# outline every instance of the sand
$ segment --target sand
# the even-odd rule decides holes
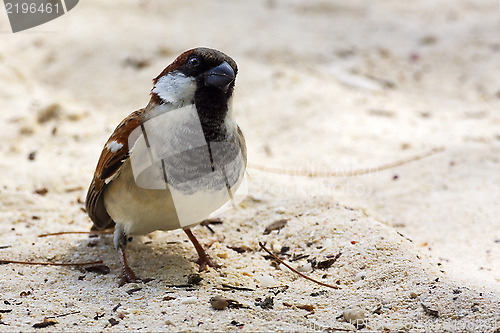
[[[326,331],[345,330],[378,331],[497,331],[500,327],[500,174],[500,79],[500,13],[496,2],[459,0],[452,3],[423,0],[410,4],[394,1],[214,1],[123,1],[111,3],[87,0],[59,19],[22,33],[11,34],[6,14],[1,14],[0,85],[1,115],[0,260],[21,260],[33,262],[81,262],[102,260],[111,272],[90,272],[81,267],[0,265],[0,331],[31,331],[46,318],[52,324],[39,331]],[[319,178],[273,174],[249,168],[249,194],[237,209],[223,213],[222,223],[195,227],[194,232],[222,268],[199,273],[203,279],[198,285],[186,286],[189,274],[197,274],[196,253],[182,231],[158,232],[134,239],[130,246],[130,263],[139,275],[154,281],[118,287],[120,266],[110,235],[91,238],[83,233],[39,238],[42,233],[88,230],[91,225],[82,205],[102,145],[118,122],[127,114],[146,105],[152,79],[185,49],[205,45],[229,53],[240,66],[233,111],[245,134],[250,163],[295,172],[342,172],[375,167],[441,148],[440,153],[386,170],[373,170],[367,175]],[[317,285],[273,263],[257,243],[261,242],[303,273],[338,289]],[[236,301],[241,307],[214,310],[209,299],[217,294]],[[265,234],[267,225],[286,219],[284,228]],[[354,325],[345,319],[364,318]]]

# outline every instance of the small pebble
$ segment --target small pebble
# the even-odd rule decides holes
[[[340,255],[340,252],[339,254],[332,258],[327,259],[319,262],[316,264],[316,268],[325,270],[326,269],[330,268],[336,261]]]
[[[300,309],[303,309],[310,312],[314,312],[314,305],[308,304],[297,304],[296,307]]]
[[[38,189],[35,189],[35,193],[42,196],[46,195],[48,193],[48,189],[46,188],[42,188]]]
[[[280,253],[283,246],[282,245],[279,241],[273,240],[271,243],[271,248],[274,253]]]
[[[111,318],[107,321],[109,322],[111,326],[115,326],[115,325],[119,324],[119,321],[113,318]]]
[[[85,267],[85,270],[88,272],[92,272],[99,273],[105,275],[109,273],[110,273],[110,268],[107,266],[103,264],[98,264],[100,265],[88,266],[90,267]]]
[[[343,316],[346,321],[350,323],[358,323],[364,320],[365,316],[365,312],[362,308],[354,307],[356,308],[351,308],[343,310]]]
[[[223,259],[227,259],[228,258],[228,254],[225,250],[224,252],[220,252],[216,254],[216,256]]]
[[[33,325],[32,326],[32,327],[37,328],[44,328],[50,326],[55,325],[58,323],[56,319],[52,318],[44,318],[42,322],[36,323]]]
[[[414,299],[418,297],[418,294],[412,291],[412,293],[411,291],[409,295],[410,297],[410,298]]]
[[[361,271],[357,273],[354,279],[355,282],[357,282],[361,280],[364,280],[366,276],[366,271]]]
[[[275,213],[282,214],[286,213],[286,208],[279,206],[281,207],[276,207],[275,209]]]
[[[193,304],[197,302],[199,300],[195,297],[183,297],[179,298],[181,303],[184,304]]]
[[[210,299],[210,302],[213,308],[217,310],[224,310],[229,304],[228,300],[222,296],[218,295],[216,296],[215,296]]]
[[[123,317],[125,317],[131,314],[131,313],[130,309],[126,308],[123,308],[119,311],[117,311],[117,315]],[[104,317],[104,314],[103,315]]]
[[[273,309],[274,303],[274,299],[271,297],[267,297],[263,300],[259,299],[261,298],[256,299],[255,305],[258,306],[259,306],[263,309]]]
[[[280,220],[279,220],[272,223],[267,226],[264,231],[264,235],[268,235],[269,234],[273,231],[278,230],[278,231],[285,227],[287,224],[288,220],[284,219]]]
[[[423,303],[421,303],[422,308],[423,306],[424,313],[425,313],[430,316],[438,318],[440,315],[439,316],[439,311],[435,309],[430,307]]]
[[[193,274],[189,274],[187,280],[188,284],[195,285],[199,284],[203,279],[199,274],[195,273]]]
[[[297,271],[302,272],[307,272],[312,270],[312,267],[311,263],[308,262],[302,265],[300,265],[297,267]]]
[[[260,283],[261,287],[265,288],[270,287],[275,285],[275,280],[272,276],[268,275],[263,275],[265,276],[260,277]]]

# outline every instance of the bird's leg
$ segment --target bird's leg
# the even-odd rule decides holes
[[[127,283],[142,282],[142,280],[136,276],[134,272],[130,267],[127,262],[126,256],[125,253],[125,246],[121,247],[119,247],[118,250],[120,254],[122,263],[122,275],[119,286],[122,286]]]
[[[120,254],[122,265],[122,275],[119,286],[122,286],[127,283],[142,282],[141,278],[138,278],[128,264],[125,252],[125,248],[128,241],[127,236],[124,231],[122,226],[118,223],[115,227],[114,238],[114,244]]]
[[[194,235],[189,228],[185,228],[184,231],[193,244],[199,256],[199,258],[197,262],[200,266],[200,270],[206,269],[208,265],[209,266],[215,268],[221,267],[206,253],[206,252],[202,246],[198,241]]]

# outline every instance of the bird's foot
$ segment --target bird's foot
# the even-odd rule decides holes
[[[122,268],[122,276],[119,285],[120,287],[128,283],[145,283],[149,282],[153,280],[152,278],[148,278],[142,279],[143,278],[138,278],[133,271],[129,266],[127,266]]]
[[[197,261],[197,263],[200,267],[200,271],[207,270],[209,266],[216,269],[222,267],[214,261],[208,254],[204,253],[203,255],[200,255]]]
[[[193,244],[199,256],[199,258],[197,262],[200,266],[200,271],[206,270],[208,267],[219,268],[220,266],[208,255],[203,247],[196,238],[189,228],[185,228],[184,231]]]
[[[119,286],[121,287],[122,286],[128,283],[133,283],[142,282],[142,280],[136,276],[132,269],[128,266],[124,266],[122,270],[122,275]]]

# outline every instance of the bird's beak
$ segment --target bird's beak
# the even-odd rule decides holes
[[[209,86],[213,86],[218,88],[225,92],[229,89],[230,84],[234,81],[235,77],[234,71],[230,65],[226,62],[223,62],[222,64],[209,70],[204,74],[205,78],[205,85]]]

